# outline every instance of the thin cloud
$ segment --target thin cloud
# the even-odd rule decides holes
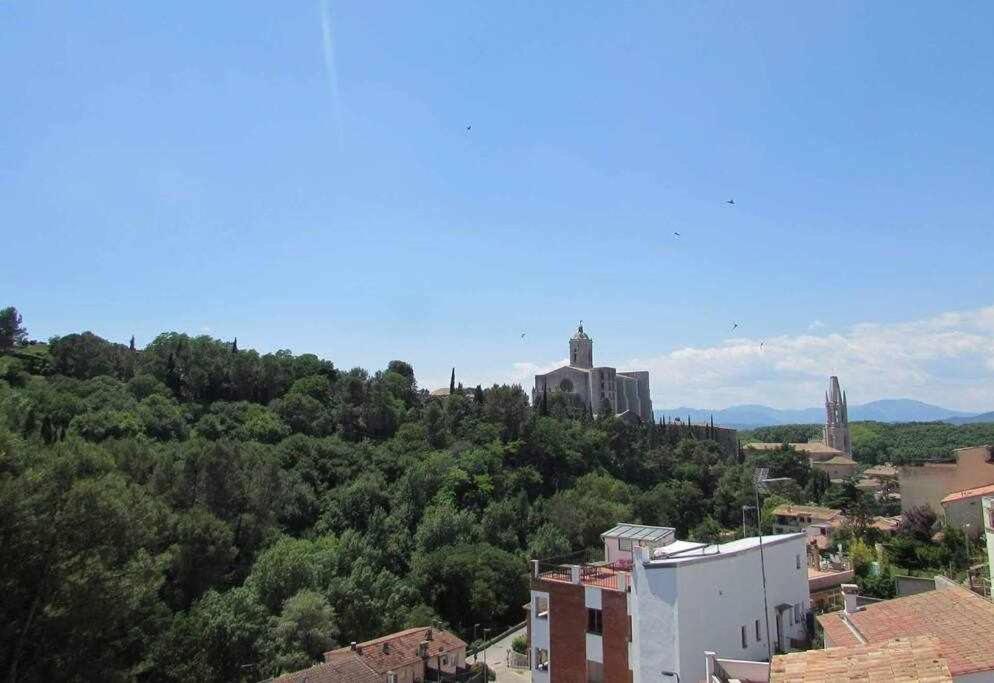
[[[331,11],[328,0],[320,0],[323,54],[326,74],[333,103],[333,111],[338,138],[339,151],[344,147],[344,134],[341,109],[341,99],[333,35]]]

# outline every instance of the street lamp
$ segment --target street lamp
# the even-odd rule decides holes
[[[761,524],[761,510],[759,500],[760,489],[767,493],[769,484],[790,481],[792,480],[786,477],[776,478],[770,478],[768,468],[757,468],[754,474],[755,507],[757,516],[757,526],[761,563],[764,609],[764,616],[768,661],[772,663],[772,646],[770,638],[769,615],[767,592],[767,586]]]
[[[663,676],[675,677],[677,683],[681,683],[681,681],[679,673],[664,670],[661,672]]]
[[[477,649],[474,653],[474,662],[478,661],[479,646],[477,636],[477,630],[480,625],[479,623],[475,623],[473,627],[474,631],[473,632],[473,638],[474,644]]]

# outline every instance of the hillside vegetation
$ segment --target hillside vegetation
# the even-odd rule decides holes
[[[971,423],[959,425],[937,422],[886,423],[879,422],[854,422],[850,425],[853,448],[853,458],[863,463],[872,464],[888,462],[898,464],[933,459],[946,459],[951,457],[953,449],[963,447],[987,444],[994,444],[994,423]],[[784,425],[760,428],[740,433],[742,442],[757,441],[777,443],[800,442],[822,438],[822,425]]]
[[[628,425],[612,416],[596,420],[557,394],[533,409],[519,386],[477,388],[436,401],[418,388],[411,365],[396,360],[380,371],[347,370],[310,354],[260,353],[209,337],[165,333],[141,350],[84,332],[29,345],[23,338],[0,357],[0,674],[19,681],[76,680],[218,681],[251,680],[307,666],[334,645],[367,639],[407,626],[439,623],[471,640],[475,623],[497,629],[522,620],[527,594],[527,558],[549,558],[600,545],[599,533],[622,520],[675,526],[681,537],[711,539],[742,524],[742,506],[752,501],[751,464],[727,457],[709,440],[682,440],[663,425]],[[792,453],[766,455],[776,474],[797,477],[801,485],[786,493],[794,499],[819,499],[828,485]]]

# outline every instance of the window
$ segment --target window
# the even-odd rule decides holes
[[[755,627],[756,641],[761,642],[762,640],[760,628],[760,620],[756,619],[755,622]]]
[[[587,633],[598,635],[603,635],[602,612],[600,609],[588,608],[587,613],[588,620],[587,625]]]
[[[590,660],[586,660],[586,673],[587,671],[586,679],[587,683],[604,683],[604,669],[602,663]]]
[[[447,666],[449,662],[448,659],[448,655],[446,654],[447,655],[442,655],[441,660],[441,665],[443,666]]]
[[[741,642],[742,648],[747,648],[747,635],[746,626],[742,625],[741,628]]]
[[[548,650],[536,647],[534,650],[534,663],[535,669],[545,671],[549,669],[549,655]]]
[[[628,538],[619,538],[618,543],[619,550],[624,551],[632,551],[632,539]]]
[[[801,569],[801,559],[799,554],[795,555],[796,569]]]
[[[543,619],[547,619],[549,610],[549,601],[547,597],[541,596],[536,596],[535,599],[534,611],[536,618]]]

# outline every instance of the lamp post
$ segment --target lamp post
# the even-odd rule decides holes
[[[761,487],[766,493],[768,484],[790,481],[790,478],[768,478],[768,468],[758,468],[754,474],[754,488],[756,505],[757,525],[761,563],[764,610],[764,618],[768,656],[768,661],[772,663],[772,646],[770,638],[769,616],[767,590],[767,584],[765,568],[765,557],[763,549],[761,509],[759,498],[759,494]]]
[[[484,668],[485,680],[489,680],[489,670],[487,666],[487,644],[488,634],[492,629],[488,627],[483,629],[484,637],[484,651],[483,649]]]
[[[474,662],[478,662],[478,655],[479,651],[478,647],[477,630],[480,625],[479,623],[475,623],[473,627],[474,631],[473,632],[473,637],[474,643],[477,647],[477,649],[474,653]]]
[[[972,526],[971,522],[964,525],[964,536],[966,551],[966,562],[968,574],[969,576],[970,558],[970,550],[969,531]]]

